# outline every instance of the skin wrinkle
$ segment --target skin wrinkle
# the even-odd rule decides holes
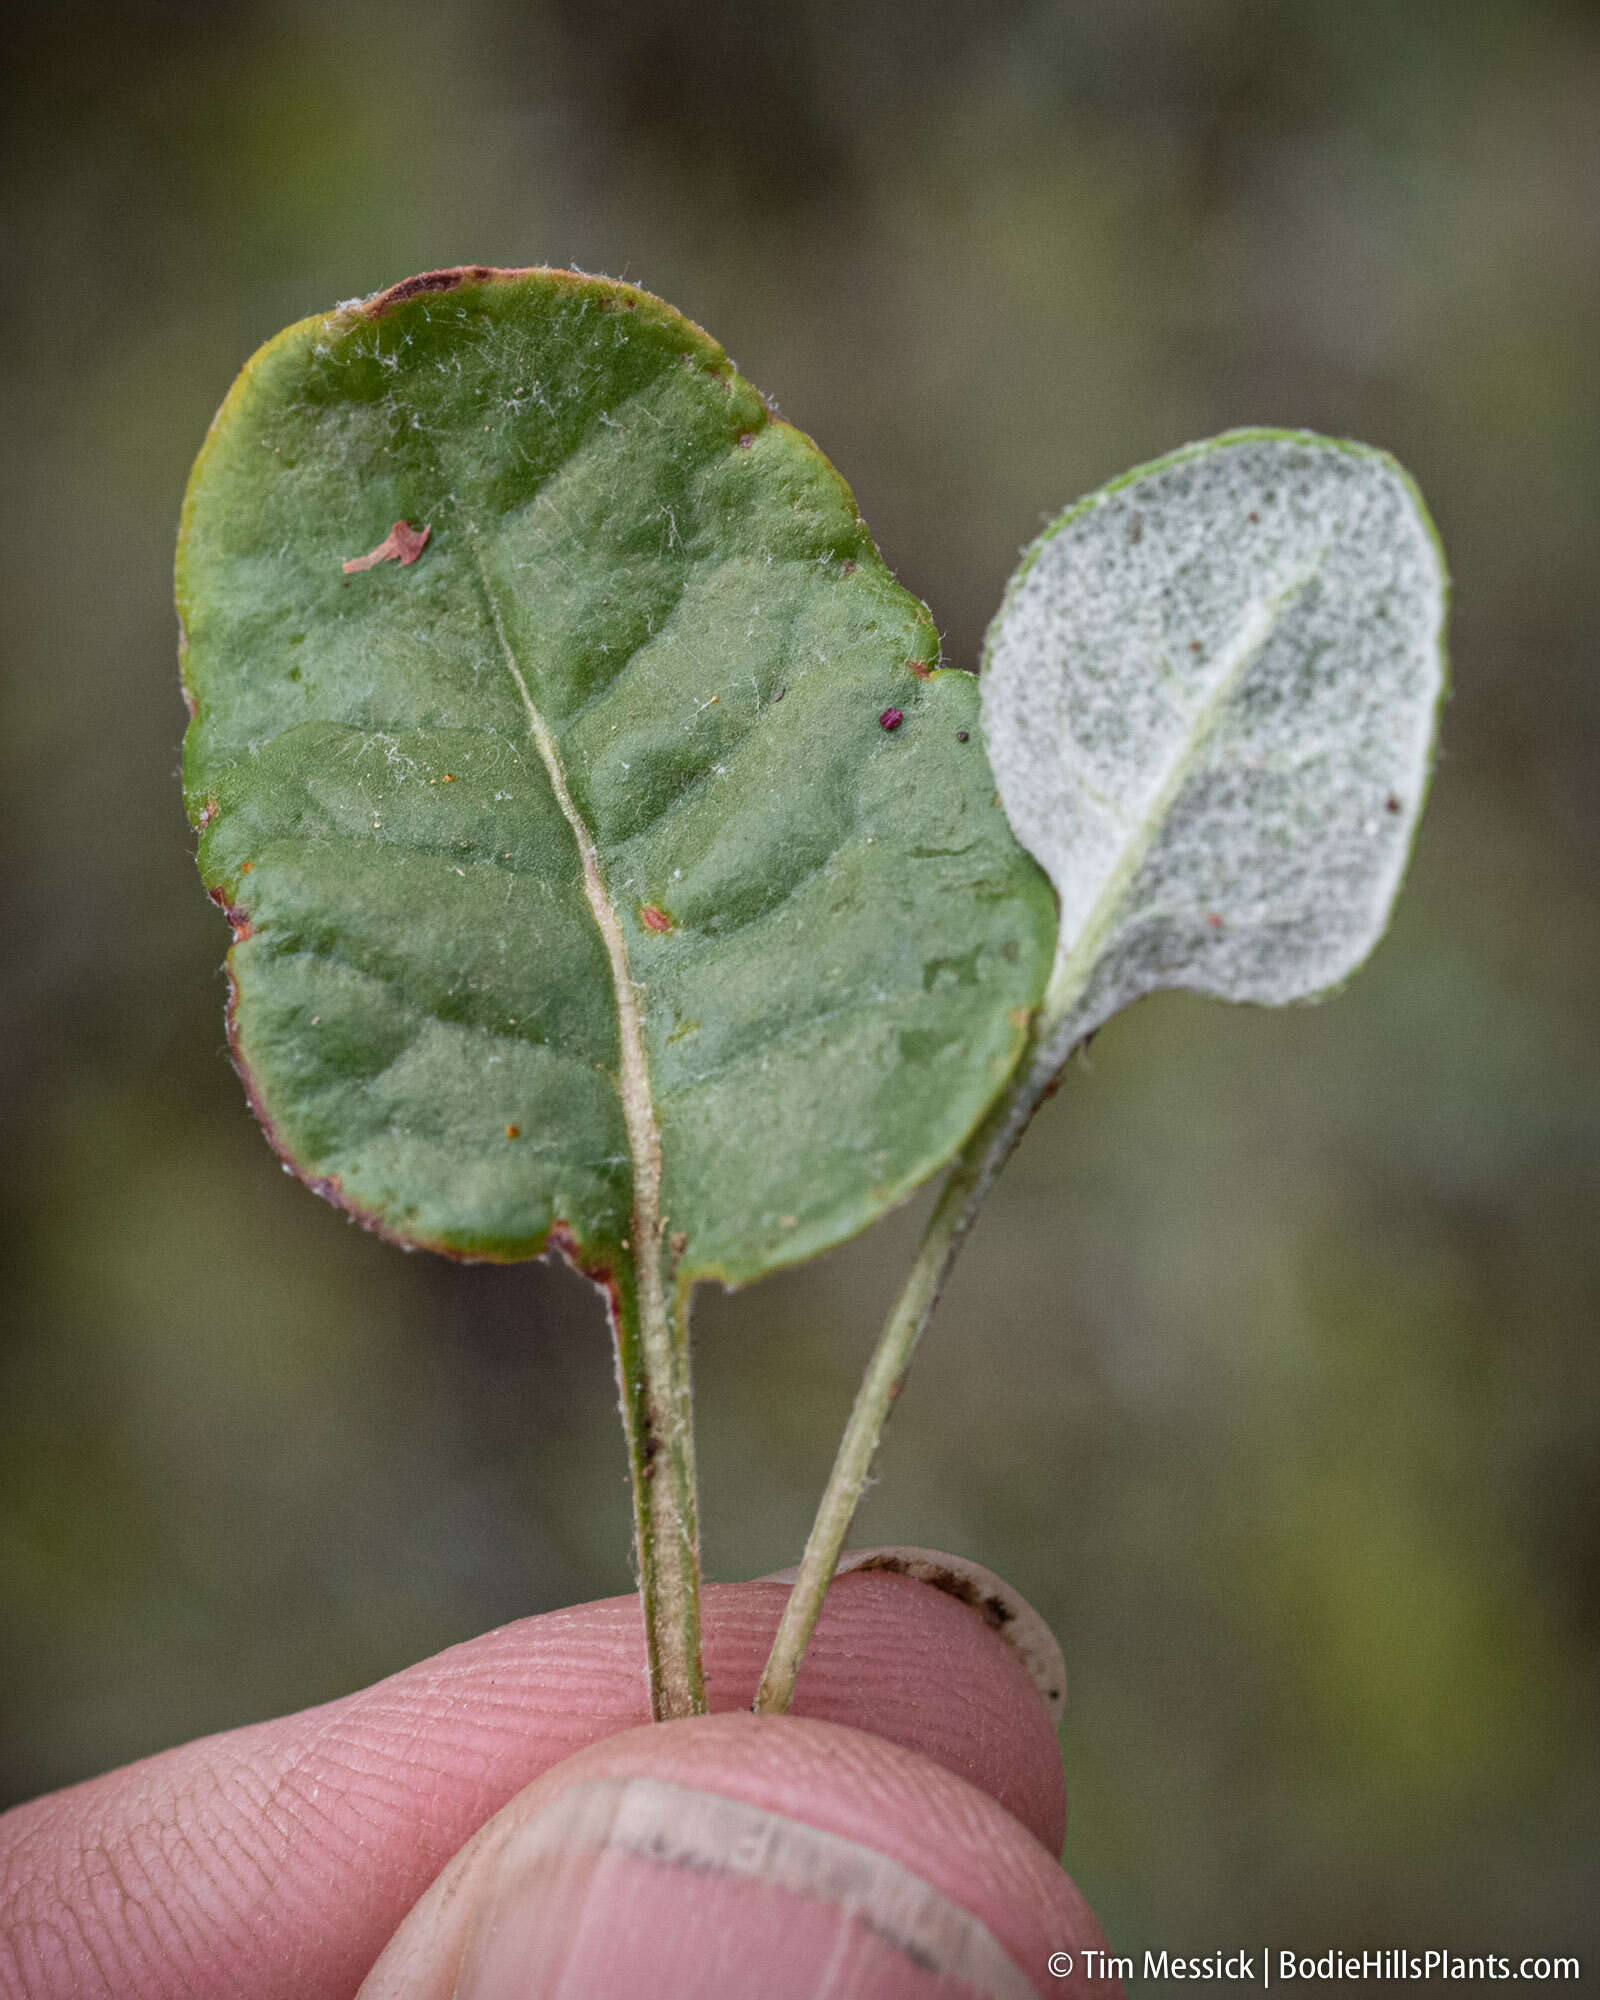
[[[79,1860],[99,1924],[99,1937],[77,1926],[109,1993],[118,1989],[101,1949],[101,1939],[111,1940],[119,1931],[128,1936],[128,1945],[115,1965],[119,1972],[131,1970],[140,1962],[152,1973],[157,1965],[181,1978],[185,1992],[192,1992],[193,1944],[179,1917],[180,1898],[171,1904],[154,1894],[154,1885],[146,1881],[154,1911],[146,1910],[150,1931],[158,1936],[164,1930],[169,1940],[154,1963],[133,1931],[128,1917],[145,1908],[140,1899],[128,1896],[121,1873],[109,1848],[96,1848],[84,1850]],[[116,1893],[108,1898],[102,1891],[107,1877],[116,1885]],[[158,1923],[157,1913],[167,1921]]]
[[[174,1798],[171,1821],[156,1815],[127,1830],[123,1843],[140,1867],[146,1894],[133,1903],[149,1915],[154,1935],[169,1932],[177,1941],[184,1966],[193,1968],[204,1992],[210,1945],[217,1928],[216,1910],[208,1905],[212,1898],[237,1928],[248,1928],[259,1910],[269,1905],[275,1886],[269,1875],[255,1892],[229,1863],[227,1850],[244,1851],[248,1826],[235,1815],[195,1812],[191,1831],[183,1825],[182,1801]],[[142,1851],[148,1847],[160,1865],[158,1869]],[[158,1963],[164,1964],[172,1954],[169,1946]]]
[[[195,1814],[187,1828],[176,1814],[171,1821],[155,1817],[130,1830],[120,1845],[127,1862],[119,1866],[117,1845],[108,1844],[100,1850],[123,1901],[137,1904],[141,1899],[130,1886],[135,1869],[144,1894],[169,1917],[172,1929],[189,1945],[191,1928],[184,1922],[197,1898],[176,1899],[169,1905],[161,1900],[158,1885],[163,1881],[205,1885],[231,1916],[242,1916],[250,1904],[228,1891],[239,1886],[219,1845],[222,1838],[237,1847],[238,1834],[229,1835],[227,1821],[209,1825],[205,1814]]]
[[[224,1783],[202,1778],[203,1801],[195,1817],[208,1836],[203,1849],[185,1836],[178,1851],[192,1856],[192,1867],[170,1866],[174,1858],[168,1848],[161,1849],[171,1880],[181,1888],[171,1910],[175,1926],[188,1943],[187,1931],[179,1919],[186,1904],[194,1905],[192,1884],[204,1881],[234,1919],[234,1930],[247,1941],[279,1898],[281,1878],[291,1864],[322,1853],[336,1859],[342,1844],[309,1822],[302,1813],[285,1810],[280,1822],[274,1812],[296,1767],[276,1774],[260,1789],[247,1785],[255,1768],[247,1761]],[[253,1894],[229,1895],[226,1872],[214,1865],[226,1846],[255,1863],[260,1880]],[[195,1957],[214,1947],[217,1924],[205,1911],[197,1911],[200,1921]],[[319,1916],[338,1906],[338,1894],[332,1889],[320,1899],[313,1890],[308,1900]],[[250,1840],[260,1820],[282,1836],[277,1843]],[[144,1829],[134,1826],[126,1837],[131,1848]],[[320,1745],[331,1732],[319,1729],[312,1740]],[[314,1753],[310,1745],[299,1762],[308,1766]],[[237,1809],[237,1794],[245,1794],[245,1812]],[[305,1871],[311,1884],[317,1879],[315,1871]],[[277,1870],[272,1866],[272,1848],[276,1848]]]
[[[61,1970],[58,1978],[43,1989],[51,1993],[73,1994],[75,1998],[82,1990],[71,1983],[84,1958],[100,1977],[100,1993],[111,1997],[115,1990],[100,1960],[98,1942],[85,1931],[76,1911],[64,1910],[67,1921],[64,1928],[44,1919],[29,1927],[29,1934],[38,1944],[35,1961],[46,1978],[51,1978],[47,1962],[53,1957]],[[18,1959],[17,2000],[28,2000],[38,1988],[30,1982],[26,1966]],[[73,1952],[65,1933],[75,1934],[82,1948],[81,1956]],[[47,1947],[51,1942],[57,1947],[53,1954]],[[85,1992],[82,2000],[91,2000]]]
[[[170,1955],[162,1949],[161,1905],[157,1899],[153,1909],[139,1898],[124,1902],[121,1914],[130,1938],[132,1954],[137,1954],[152,1981],[161,1976],[160,1968]],[[192,1971],[185,1967],[182,1973],[184,1993],[202,1994],[204,1985],[203,1974],[197,1966]]]
[[[204,1847],[192,1847],[194,1873],[201,1874],[238,1927],[247,1927],[273,1902],[277,1880],[254,1852],[243,1828],[223,1822],[197,1825],[197,1832],[208,1836]],[[169,1865],[169,1879],[186,1880],[184,1870]],[[170,1863],[174,1857],[162,1856]]]
[[[282,1827],[286,1845],[296,1837],[306,1838],[310,1831],[304,1813],[288,1809],[292,1800],[307,1807],[313,1804],[306,1782],[313,1788],[329,1783],[331,1775],[344,1770],[352,1777],[357,1776],[356,1766],[342,1765],[335,1751],[347,1735],[338,1717],[326,1717],[292,1762],[264,1776],[264,1792],[257,1811],[276,1825],[279,1807],[284,1808]],[[354,1786],[339,1793],[340,1799],[357,1796]]]

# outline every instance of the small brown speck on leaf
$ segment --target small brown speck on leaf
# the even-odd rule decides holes
[[[645,927],[653,932],[660,933],[670,932],[674,927],[673,921],[670,916],[655,905],[647,903],[641,906],[641,920]]]
[[[859,564],[853,559],[849,559],[844,562],[840,573],[847,576],[856,573]]]
[[[738,440],[739,447],[746,450],[750,449],[756,440],[753,432],[746,431],[740,434]]]
[[[930,677],[932,669],[928,663],[920,659],[912,659],[907,662],[910,671],[919,679],[926,680]]]
[[[1208,926],[1216,931],[1224,928],[1224,918],[1217,912],[1208,912],[1205,919]]]
[[[1188,644],[1188,650],[1193,654],[1199,654],[1202,649],[1200,640],[1191,640]]]
[[[784,699],[787,691],[786,685],[778,688],[776,692],[771,698],[774,703],[778,702]]]
[[[520,1135],[520,1126],[514,1123],[508,1123],[504,1128],[506,1140],[516,1140]]]
[[[891,733],[899,728],[904,718],[903,711],[895,707],[891,707],[882,711],[878,719],[882,728],[887,732]]]
[[[246,862],[241,865],[240,874],[247,874],[253,871],[253,862]]]
[[[957,741],[963,743],[969,741],[970,737],[970,731],[963,729],[957,731]]]
[[[1247,517],[1250,524],[1254,525],[1259,524],[1259,513],[1255,511],[1251,511]]]
[[[363,572],[385,562],[394,561],[403,566],[409,566],[417,561],[431,538],[431,525],[416,529],[403,519],[394,523],[387,536],[368,554],[342,562],[342,570],[347,575]]]
[[[1402,802],[1398,795],[1391,793],[1385,800],[1385,810],[1391,814],[1399,814],[1402,809]]]
[[[456,781],[453,773],[447,772],[443,774],[443,782],[448,783],[452,783]]]

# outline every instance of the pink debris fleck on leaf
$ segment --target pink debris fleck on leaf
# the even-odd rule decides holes
[[[902,710],[896,707],[888,707],[878,717],[881,727],[888,732],[892,732],[899,728],[904,718]]]
[[[672,917],[653,904],[645,903],[641,909],[641,920],[646,928],[653,932],[662,933],[670,932],[674,927]]]
[[[431,538],[431,524],[416,530],[405,519],[394,523],[385,539],[366,555],[342,562],[342,571],[348,575],[368,570],[383,562],[394,561],[403,566],[409,566],[417,561]]]

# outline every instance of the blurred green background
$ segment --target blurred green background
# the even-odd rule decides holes
[[[5,39],[3,653],[7,1326],[0,1358],[0,1796],[9,1801],[205,1731],[331,1696],[503,1619],[629,1585],[626,1478],[597,1303],[562,1269],[465,1270],[384,1248],[285,1178],[254,1128],[221,1042],[223,921],[200,893],[174,775],[180,731],[169,559],[183,480],[211,414],[245,356],[289,319],[443,262],[568,262],[644,282],[702,321],[846,473],[891,564],[936,610],[951,661],[970,664],[1019,546],[1067,501],[1141,458],[1236,423],[1305,424],[1391,447],[1432,501],[1456,573],[1455,682],[1440,773],[1399,921],[1371,967],[1336,1004],[1271,1016],[1162,997],[1108,1028],[1045,1114],[984,1219],[898,1414],[859,1538],[943,1544],[1004,1570],[1054,1623],[1069,1658],[1070,1862],[1120,1950],[1273,1944],[1592,1952],[1600,1806],[1599,1027],[1600,21],[1591,5],[1258,0],[886,1],[594,0],[64,5],[13,14]],[[914,1210],[815,1267],[699,1307],[697,1357],[709,1573],[748,1576],[794,1559],[857,1371],[915,1237]]]

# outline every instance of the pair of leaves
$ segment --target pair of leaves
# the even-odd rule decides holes
[[[746,1280],[854,1234],[952,1156],[1001,1091],[1033,1033],[1059,1054],[1119,1006],[1160,984],[1280,1001],[1344,978],[1381,932],[1420,805],[1442,670],[1443,571],[1414,491],[1386,457],[1300,435],[1236,434],[1144,469],[1069,513],[1030,551],[991,630],[983,688],[943,669],[929,613],[892,581],[834,468],[766,405],[703,331],[635,288],[563,272],[441,272],[289,328],[248,364],[193,472],[177,566],[191,722],[184,779],[205,881],[233,920],[231,1031],[259,1113],[286,1160],[315,1186],[398,1239],[470,1256],[521,1258],[555,1241],[584,1264],[613,1267],[643,1231],[669,1246],[679,1279]]]

